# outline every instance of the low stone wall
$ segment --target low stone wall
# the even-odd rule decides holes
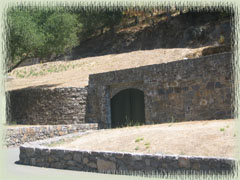
[[[172,155],[152,154],[147,154],[125,153],[120,152],[86,151],[48,147],[47,144],[54,142],[55,141],[50,139],[26,144],[20,146],[20,159],[18,163],[28,165],[43,167],[84,171],[98,172],[103,173],[111,173],[120,174],[124,172],[130,173],[135,172],[147,174],[156,173],[163,173],[184,172],[182,173],[191,172],[198,172],[217,173],[224,174],[233,172],[236,160],[229,158],[205,157]],[[60,137],[58,140],[62,139],[64,137]]]
[[[7,120],[9,123],[14,122],[18,124],[33,125],[48,125],[71,124],[79,124],[85,122],[85,111],[87,95],[87,88],[76,88],[70,87],[68,88],[57,88],[53,89],[35,88],[29,88],[10,91],[7,93],[8,97],[9,105],[9,111]]]
[[[96,123],[92,123],[88,124],[68,125],[57,125],[37,126],[18,127],[14,127],[8,128],[6,130],[5,140],[5,144],[7,147],[11,147],[18,146],[25,143],[26,142],[30,142],[38,140],[46,139],[47,138],[51,138],[55,136],[61,136],[72,133],[80,132],[84,132],[90,130],[97,130],[98,128],[98,124]]]

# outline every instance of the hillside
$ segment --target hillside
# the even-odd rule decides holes
[[[170,17],[163,14],[154,16],[150,21],[142,20],[139,24],[118,28],[116,28],[116,32],[113,36],[107,32],[101,35],[97,35],[83,42],[69,54],[58,58],[53,62],[46,61],[34,65],[18,67],[8,74],[13,78],[6,83],[6,90],[10,90],[33,87],[36,88],[76,87],[85,87],[88,83],[88,76],[91,74],[122,69],[132,68],[147,65],[163,63],[190,58],[193,58],[222,52],[231,51],[231,20],[229,16],[222,16],[218,13],[195,13],[194,12],[181,14],[177,13],[172,13]]]
[[[120,28],[116,28],[116,32],[113,36],[108,33],[94,37],[83,42],[77,47],[73,49],[72,53],[67,56],[60,58],[63,59],[71,59],[69,60],[78,59],[84,57],[90,57],[111,54],[115,54],[141,50],[163,49],[178,48],[197,48],[209,46],[216,46],[220,45],[229,46],[231,45],[231,17],[217,12],[188,12],[179,14],[179,12],[172,12],[170,17],[165,14],[158,14],[149,19],[143,19],[139,24]]]
[[[20,67],[12,71],[10,75],[13,79],[5,83],[7,90],[11,90],[31,87],[34,88],[46,88],[69,87],[85,87],[88,83],[88,78],[89,74],[92,74],[110,71],[138,67],[147,65],[165,63],[189,58],[193,57],[197,57],[201,56],[205,49],[209,49],[205,47],[205,48],[188,49],[188,48],[165,49],[161,49],[140,51],[136,51],[128,53],[116,54],[93,57],[83,58],[79,60],[71,61],[62,61],[39,64],[34,65],[30,66]]]

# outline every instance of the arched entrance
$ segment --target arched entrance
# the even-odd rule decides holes
[[[114,96],[111,100],[111,128],[120,127],[135,125],[140,125],[145,123],[144,99],[144,95],[143,91],[136,89],[127,89],[121,91]]]

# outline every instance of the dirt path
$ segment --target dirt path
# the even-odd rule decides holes
[[[181,60],[187,57],[198,56],[202,49],[206,48],[205,46],[204,48],[190,49],[185,48],[167,49],[158,49],[142,51],[135,51],[128,53],[105,55],[106,56],[91,57],[73,61],[63,61],[40,64],[30,66],[20,67],[14,70],[9,74],[13,79],[6,83],[6,89],[9,90],[40,86],[49,88],[64,87],[85,87],[88,83],[88,78],[89,74],[93,74],[98,73],[123,69],[131,68],[148,65],[155,64],[165,63],[173,61]]]
[[[153,154],[157,153],[168,154],[193,155],[200,156],[235,157],[234,150],[235,146],[234,121],[232,120],[213,120],[209,121],[199,121],[175,123],[169,123],[157,125],[150,125],[135,127],[130,127],[124,128],[103,130],[82,136],[71,142],[56,145],[58,146],[77,149],[86,150],[100,150],[109,151],[132,152],[150,153]]]

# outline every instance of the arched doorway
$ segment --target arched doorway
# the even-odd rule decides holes
[[[121,91],[114,96],[111,100],[111,128],[120,127],[135,125],[140,125],[145,123],[144,99],[144,95],[143,91],[136,89],[127,89]]]

